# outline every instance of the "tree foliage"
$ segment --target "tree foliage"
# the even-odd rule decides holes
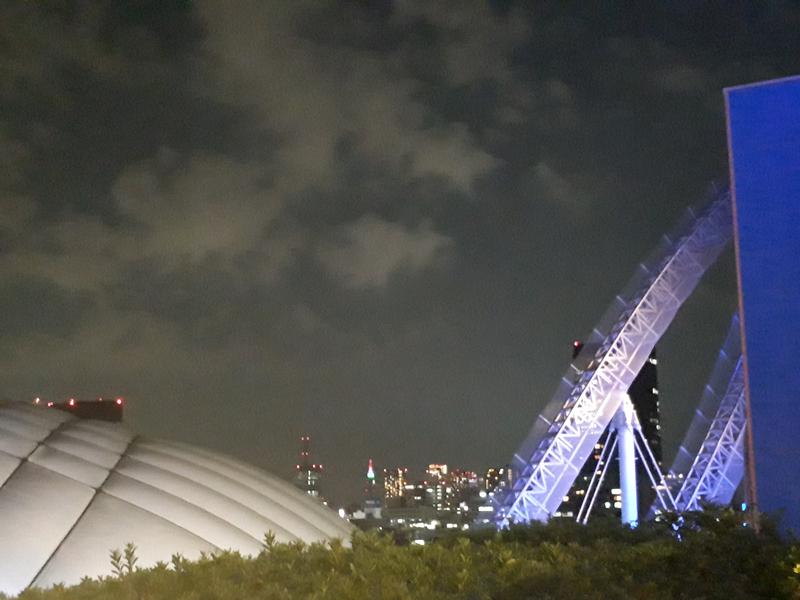
[[[760,536],[741,526],[739,517],[730,512],[690,515],[677,535],[672,523],[648,524],[633,530],[600,519],[586,527],[562,520],[469,537],[452,536],[424,546],[397,544],[385,535],[356,533],[349,548],[337,541],[329,544],[276,543],[273,536],[266,535],[263,550],[257,557],[244,557],[234,552],[223,552],[190,561],[176,554],[169,563],[138,569],[133,545],[111,553],[115,575],[97,580],[86,579],[76,586],[26,590],[18,600],[95,600],[112,598],[121,600],[168,599],[172,600],[333,599],[340,600],[549,599],[563,598],[702,599],[749,600],[759,598],[800,599],[800,548],[791,540],[783,539],[768,522]]]

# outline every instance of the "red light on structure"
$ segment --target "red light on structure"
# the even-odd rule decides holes
[[[123,399],[121,398],[117,398],[115,402],[117,405],[121,406],[123,403]]]
[[[41,400],[39,397],[36,397],[33,402],[35,404],[40,404]]]
[[[68,402],[68,404],[70,407],[74,407],[76,403],[75,399],[74,398],[70,398]]]
[[[581,344],[580,340],[574,340],[573,342],[573,346],[576,348],[580,346]]]
[[[47,404],[48,407],[52,407],[54,406],[54,402],[50,401]]]

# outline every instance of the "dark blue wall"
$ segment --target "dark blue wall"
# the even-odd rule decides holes
[[[763,511],[785,510],[784,524],[800,533],[800,76],[790,79],[726,89],[731,167],[734,189],[737,230],[737,255],[746,341],[745,346],[752,414],[759,504]]]

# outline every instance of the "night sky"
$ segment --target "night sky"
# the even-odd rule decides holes
[[[586,335],[647,254],[689,206],[706,197],[710,182],[728,178],[722,87],[800,73],[799,2],[580,2],[382,2],[256,1],[11,1],[0,6],[0,396],[17,400],[124,395],[127,421],[140,434],[184,440],[235,455],[286,477],[292,476],[301,434],[311,434],[316,459],[327,467],[322,491],[336,503],[358,498],[368,456],[380,467],[400,464],[417,471],[431,461],[480,470],[508,461],[569,364],[572,339]],[[666,458],[669,463],[700,395],[736,303],[732,249],[728,250],[696,291],[658,348]]]

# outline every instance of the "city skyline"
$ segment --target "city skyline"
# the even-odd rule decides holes
[[[187,441],[238,457],[291,479],[300,435],[312,436],[335,505],[362,483],[364,458],[372,457],[377,465],[464,464],[479,472],[508,462],[569,366],[562,348],[588,333],[642,260],[689,206],[705,198],[710,182],[727,178],[723,87],[800,72],[799,9],[791,3],[613,3],[604,7],[503,1],[435,4],[407,1],[330,5],[290,2],[5,3],[0,9],[0,36],[11,41],[0,59],[0,255],[3,397],[13,400],[125,397],[125,420],[141,434]],[[658,346],[664,464],[669,464],[699,399],[737,300],[732,251],[727,251],[701,284]]]

